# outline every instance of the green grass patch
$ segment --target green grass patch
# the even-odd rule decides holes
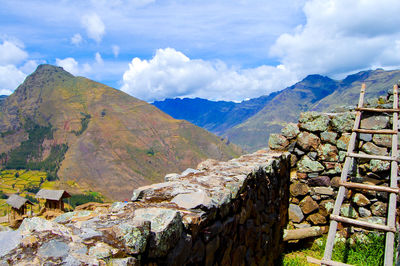
[[[353,265],[374,266],[383,265],[384,257],[385,236],[383,234],[369,233],[362,240],[353,240],[349,239],[345,242],[337,242],[334,246],[332,260]],[[320,260],[323,256],[326,242],[326,236],[325,236],[315,241],[311,247],[297,250],[286,253],[283,257],[283,265],[291,266],[294,265],[308,265],[306,257],[310,256]]]
[[[86,194],[73,194],[69,200],[71,206],[74,208],[77,206],[90,202],[97,202],[102,203],[104,202],[104,198],[103,197],[100,193],[96,192],[89,192]],[[65,202],[68,202],[68,199],[66,199]]]

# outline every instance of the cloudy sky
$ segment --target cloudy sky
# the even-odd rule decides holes
[[[339,79],[347,74],[367,69],[383,68],[388,69],[400,68],[400,0],[394,0],[214,0],[94,0],[90,1],[70,0],[0,0],[0,94],[10,94],[38,64],[47,63],[61,66],[72,74],[88,77],[124,91],[143,100],[150,101],[176,97],[201,97],[216,100],[229,100],[240,101],[247,98],[252,98],[285,88],[309,74],[322,74]]]

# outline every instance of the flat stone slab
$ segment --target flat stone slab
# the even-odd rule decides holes
[[[210,207],[211,205],[211,200],[209,196],[202,190],[199,190],[199,191],[188,193],[176,195],[171,201],[173,203],[177,204],[179,207],[187,209],[192,209],[197,208],[202,206],[206,207]]]

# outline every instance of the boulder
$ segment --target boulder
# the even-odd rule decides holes
[[[327,222],[326,217],[322,215],[319,213],[316,213],[312,214],[307,217],[307,221],[311,222],[312,224],[317,225],[326,224]]]
[[[330,186],[331,184],[330,178],[327,176],[319,176],[314,178],[310,178],[307,180],[307,184],[310,186]]]
[[[341,150],[347,151],[348,145],[349,144],[351,135],[347,133],[344,133],[337,141],[337,147],[340,151]]]
[[[391,148],[392,144],[392,135],[380,134],[374,134],[372,140],[376,145],[385,147],[390,148]]]
[[[289,142],[283,135],[277,134],[270,134],[269,141],[268,140],[269,148],[272,150],[284,150],[289,146]]]
[[[319,206],[310,196],[306,196],[300,203],[299,205],[301,209],[304,214],[308,214],[316,210],[318,210]]]
[[[308,156],[304,156],[297,164],[299,173],[300,172],[307,173],[316,172],[320,172],[324,170],[324,166],[320,163],[317,161],[312,161]]]
[[[372,204],[370,208],[373,215],[378,216],[385,216],[386,214],[387,208],[387,204],[379,201],[378,201],[373,204]]]
[[[320,143],[320,139],[314,134],[306,132],[301,132],[297,137],[297,144],[301,149],[305,151],[316,150],[318,147]]]
[[[379,116],[372,116],[361,120],[360,128],[367,129],[384,129],[388,126],[389,122],[389,116],[386,116],[383,115]]]
[[[310,188],[304,183],[298,182],[294,183],[293,182],[290,186],[290,193],[293,197],[302,196],[306,195],[309,191]]]
[[[368,154],[375,155],[380,155],[387,156],[390,154],[387,152],[387,148],[382,147],[378,147],[378,146],[371,142],[367,142],[369,143],[365,143],[362,147],[361,150]]]
[[[320,135],[322,142],[326,142],[331,144],[336,145],[336,142],[337,134],[338,133],[329,131],[325,131],[320,134]]]
[[[144,252],[150,236],[150,221],[146,221],[137,219],[135,220],[126,222],[115,225],[112,229],[116,236],[118,240],[124,247],[126,253],[131,254],[138,254]]]
[[[139,209],[136,209],[134,214],[135,214],[134,220],[146,221],[150,221],[151,225],[151,231],[150,244],[149,257],[161,257],[167,255],[170,248],[174,246],[178,241],[181,235],[183,228],[182,219],[180,213],[176,210],[172,209],[160,208],[143,208]]]
[[[338,161],[338,151],[336,147],[328,143],[319,145],[317,150],[318,154],[318,159],[322,161],[328,161],[333,162]]]
[[[289,212],[288,210],[289,216],[289,220],[290,220],[296,223],[300,223],[304,218],[303,212],[302,212],[301,208],[297,205],[293,204],[289,204]]]
[[[300,132],[298,125],[294,123],[289,123],[281,130],[281,134],[288,139],[292,139],[297,137],[297,136]]]
[[[38,250],[38,255],[43,258],[45,259],[54,258],[52,259],[57,259],[65,257],[69,254],[69,246],[65,243],[61,241],[57,240],[50,240],[42,245]]]
[[[367,197],[360,193],[356,193],[353,197],[353,202],[359,206],[365,206],[370,204],[370,200]]]
[[[300,114],[299,122],[300,128],[313,132],[319,132],[326,131],[328,128],[330,120],[329,116],[326,114],[321,113],[317,112],[306,112]]]
[[[355,115],[356,114],[349,112],[345,112],[347,113],[339,114],[333,117],[331,121],[334,129],[338,132],[340,133],[347,132],[351,131],[354,125]]]

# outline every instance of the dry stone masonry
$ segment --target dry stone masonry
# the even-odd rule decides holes
[[[289,198],[289,154],[260,151],[226,162],[208,160],[200,164],[197,169],[189,169],[181,174],[170,174],[165,177],[165,182],[136,189],[133,193],[132,202],[117,202],[109,206],[102,204],[88,204],[86,209],[63,214],[51,222],[38,217],[25,219],[18,230],[0,232],[0,264],[51,265],[55,264],[76,265],[172,265],[200,264],[205,265],[274,265],[278,260],[282,250],[282,233],[287,224],[288,219],[287,214]]]
[[[269,140],[269,147],[273,150],[288,150],[291,154],[291,175],[289,215],[289,228],[309,228],[313,226],[326,226],[329,222],[328,215],[332,212],[338,188],[341,173],[355,118],[355,114],[349,106],[346,111],[334,113],[307,112],[300,115],[298,124],[291,123],[281,130],[281,134],[272,134]],[[353,189],[355,190],[346,190],[346,198],[340,215],[365,221],[382,224],[386,224],[387,193]],[[386,161],[359,159],[354,159],[350,177],[352,182],[356,182],[373,185],[384,185],[388,186],[390,163]],[[358,134],[356,146],[361,153],[383,155],[388,156],[391,148],[391,135]],[[383,113],[379,115],[370,116],[363,114],[360,128],[369,129],[392,129],[392,119],[389,114]],[[377,99],[369,100],[366,106],[376,108],[393,108],[393,96],[390,89],[388,95]],[[352,229],[354,233],[361,231],[357,228]],[[345,229],[340,232],[345,235]]]

